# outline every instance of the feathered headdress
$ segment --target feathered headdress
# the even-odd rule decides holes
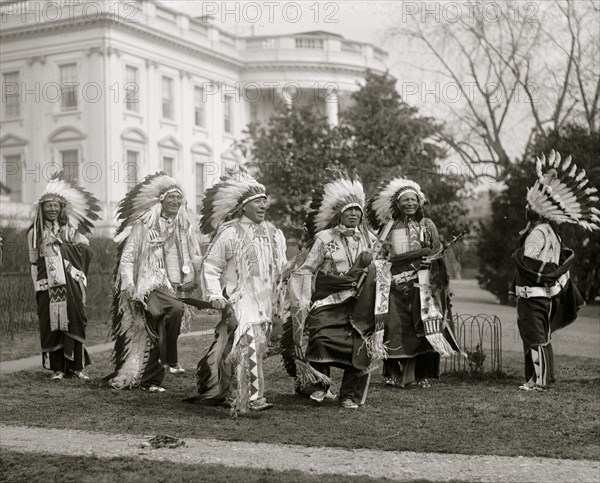
[[[64,179],[64,173],[61,171],[52,176],[39,200],[35,206],[33,242],[34,247],[37,247],[37,241],[41,235],[43,227],[42,207],[43,203],[50,201],[58,201],[61,206],[62,215],[66,218],[66,223],[80,233],[85,234],[90,232],[93,227],[93,222],[100,219],[97,213],[101,210],[98,204],[99,200],[92,194],[83,188],[72,185]]]
[[[357,207],[364,212],[365,197],[362,182],[357,178],[352,179],[345,171],[337,169],[329,168],[330,174],[329,179],[324,184],[313,191],[305,223],[306,237],[307,244],[311,244],[316,234],[321,231],[336,226],[339,222],[339,215],[349,208],[353,207]]]
[[[592,205],[598,201],[597,189],[593,187],[586,187],[589,181],[586,177],[586,172],[582,169],[578,169],[569,155],[562,163],[560,154],[552,150],[549,157],[536,158],[536,166],[537,180],[527,193],[527,201],[530,209],[542,217],[557,224],[566,223],[577,224],[586,229],[592,231],[600,228],[600,211]]]
[[[367,202],[367,215],[369,222],[373,228],[377,229],[386,224],[393,216],[395,202],[404,194],[408,192],[414,193],[417,197],[420,206],[424,205],[426,198],[419,184],[405,178],[399,177],[389,181],[384,181],[380,186],[377,193]]]
[[[213,234],[223,222],[229,221],[239,215],[244,204],[261,197],[266,197],[266,191],[265,186],[257,182],[247,171],[247,170],[238,164],[235,168],[227,170],[218,183],[207,189],[205,193],[204,204],[202,209],[201,232],[205,234]]]
[[[155,225],[158,221],[160,216],[162,207],[161,203],[169,193],[176,192],[183,196],[183,191],[174,179],[168,176],[163,172],[159,172],[147,176],[140,182],[128,191],[124,199],[120,201],[117,207],[117,218],[120,223],[115,235],[114,241],[119,243],[128,237],[135,221],[139,220],[146,225],[150,227]],[[186,209],[185,203],[182,204],[176,218],[179,221],[183,221],[187,217],[183,216]]]

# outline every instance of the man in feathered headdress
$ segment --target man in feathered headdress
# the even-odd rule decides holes
[[[185,372],[178,362],[177,343],[181,325],[191,318],[191,311],[176,297],[187,296],[197,287],[195,264],[199,263],[200,253],[197,237],[186,208],[183,191],[173,178],[161,172],[148,176],[130,190],[118,206],[118,218],[121,222],[114,239],[118,244],[117,262],[114,272],[114,291],[112,307],[112,330],[115,346],[113,355],[116,365],[115,372],[107,377],[110,387],[121,389],[139,386],[151,392],[164,392],[162,382],[166,372],[177,375]]]
[[[87,283],[87,273],[91,257],[88,239],[83,235],[90,232],[94,221],[99,219],[97,213],[100,209],[96,198],[90,193],[65,181],[61,172],[52,177],[37,204],[33,223],[27,233],[32,278],[36,294],[40,327],[40,338],[43,355],[43,367],[53,371],[52,380],[59,381],[66,376],[73,376],[87,382],[89,378],[84,371],[84,367],[91,362],[84,345],[87,320],[85,309],[85,302]]]
[[[212,241],[203,262],[201,273],[202,295],[213,307],[224,310],[224,318],[215,329],[215,340],[198,364],[197,395],[189,401],[202,400],[208,403],[230,403],[234,414],[243,413],[248,409],[258,411],[269,409],[274,405],[267,402],[264,394],[263,359],[266,353],[275,302],[275,295],[281,272],[286,260],[285,252],[286,246],[283,233],[265,219],[268,204],[265,187],[253,178],[240,166],[226,172],[218,183],[206,191],[202,213],[201,232],[212,236]]]
[[[353,326],[351,315],[354,306],[357,283],[372,257],[371,251],[375,238],[367,229],[363,219],[365,198],[362,183],[357,179],[352,179],[343,171],[334,171],[330,180],[314,191],[305,224],[307,256],[291,273],[289,287],[295,356],[294,374],[301,393],[311,384],[317,388],[309,397],[317,403],[336,398],[330,390],[330,366],[338,366],[345,370],[340,388],[339,405],[346,409],[356,409],[365,403],[370,374],[364,372],[370,364],[365,351],[359,351],[364,342],[361,333]],[[301,343],[305,325],[309,334],[307,353],[302,355]],[[284,361],[288,349],[283,350]]]
[[[536,161],[537,180],[527,193],[527,203],[526,216],[529,224],[521,234],[518,248],[513,255],[516,271],[511,294],[517,296],[517,314],[519,331],[524,345],[526,383],[519,387],[524,390],[545,390],[548,384],[553,381],[553,355],[551,343],[551,333],[571,323],[576,319],[578,310],[584,303],[581,296],[570,278],[569,270],[574,260],[574,252],[563,245],[556,226],[563,223],[572,223],[592,231],[600,228],[600,211],[592,205],[598,201],[595,187],[587,187],[588,181],[584,170],[579,170],[569,157],[561,162],[561,156],[553,150],[548,158],[544,156]]]
[[[419,185],[414,181],[399,177],[381,184],[377,194],[370,199],[367,205],[367,214],[370,224],[378,233],[378,244],[383,247],[378,253],[369,273],[354,313],[355,324],[365,330],[375,326],[373,336],[368,339],[368,348],[385,359],[384,374],[386,385],[404,388],[416,381],[423,387],[429,387],[428,378],[439,378],[440,355],[446,357],[458,351],[458,346],[452,334],[452,320],[449,301],[448,278],[443,258],[443,247],[436,227],[425,211],[426,198]]]

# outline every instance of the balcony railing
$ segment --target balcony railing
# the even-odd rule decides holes
[[[341,46],[341,50],[344,52],[356,52],[358,53],[362,51],[362,47],[360,43],[353,42],[349,41],[342,41]]]
[[[255,39],[251,38],[246,40],[246,48],[249,50],[271,50],[275,48],[275,38],[263,38]]]
[[[190,31],[191,31],[199,34],[205,37],[208,37],[209,31],[209,30],[208,26],[204,23],[198,21],[192,20],[191,19],[189,23]]]
[[[295,40],[295,45],[296,49],[324,49],[324,44],[323,39],[312,38],[296,37]]]

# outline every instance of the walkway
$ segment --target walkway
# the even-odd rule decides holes
[[[185,439],[185,446],[174,449],[153,449],[143,444],[153,436],[143,437],[126,434],[110,434],[73,430],[21,427],[0,425],[0,448],[29,453],[45,453],[102,458],[133,457],[157,461],[167,461],[183,464],[217,464],[232,467],[271,469],[275,471],[299,470],[305,473],[355,476],[360,475],[404,481],[420,480],[441,481],[459,480],[464,481],[557,482],[575,481],[580,482],[598,482],[600,475],[600,462],[594,461],[541,458],[402,452],[389,452],[359,449],[352,450],[258,443],[228,442],[211,439]]]

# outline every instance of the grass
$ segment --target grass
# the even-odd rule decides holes
[[[38,454],[32,459],[32,455],[3,450],[0,454],[0,467],[1,481],[9,483],[44,482],[54,481],[80,483],[112,483],[116,481],[125,481],[131,483],[161,482],[170,483],[193,481],[199,483],[227,482],[262,483],[321,483],[325,481],[344,481],[350,483],[371,483],[393,481],[386,478],[378,479],[363,476],[331,475],[313,475],[297,471],[276,471],[268,469],[234,468],[218,465],[199,465],[143,460],[135,458],[106,458]]]
[[[58,384],[50,382],[47,373],[41,369],[0,376],[2,420],[5,424],[74,429],[143,435],[165,433],[182,438],[214,438],[222,440],[390,450],[403,450],[448,453],[538,456],[600,460],[599,422],[600,418],[600,359],[557,355],[557,386],[545,393],[526,393],[516,389],[522,378],[522,354],[509,352],[504,353],[505,378],[483,380],[443,377],[428,389],[417,388],[401,390],[384,387],[380,375],[374,376],[366,407],[354,412],[341,410],[334,403],[316,407],[308,400],[293,393],[291,379],[286,376],[277,356],[264,363],[268,398],[276,405],[274,410],[231,419],[227,409],[182,403],[182,399],[194,393],[195,378],[192,372],[206,343],[195,338],[180,339],[181,364],[189,370],[184,377],[167,376],[164,384],[168,391],[163,394],[150,394],[139,391],[117,391],[98,388],[96,384],[82,384],[74,380],[65,380]],[[102,353],[88,369],[96,383],[111,370],[108,353]],[[333,379],[339,384],[341,373],[334,370]]]
[[[9,361],[32,356],[39,355],[41,361],[41,354],[39,332],[37,328],[29,328],[18,333],[9,335],[9,333],[0,337],[0,362]],[[88,324],[86,332],[86,347],[110,342],[109,333],[110,326],[107,320],[91,320]],[[209,314],[205,311],[195,318],[191,323],[190,331],[196,331],[209,329],[213,329],[218,318],[213,314]]]
[[[3,336],[0,340],[0,362],[9,361],[32,356],[39,355],[41,361],[41,354],[39,332],[38,330],[31,330],[16,334]],[[107,337],[107,327],[105,328],[102,323],[98,322],[97,324],[92,323],[88,328],[86,345],[89,346],[108,342]]]

